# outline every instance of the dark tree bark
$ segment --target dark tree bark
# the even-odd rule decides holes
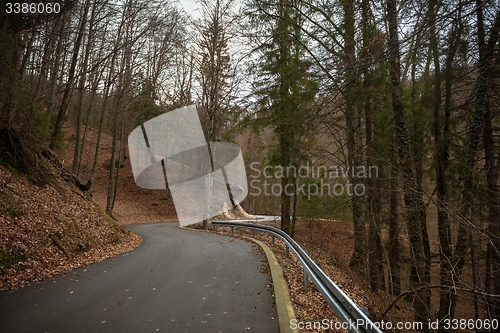
[[[60,20],[58,19],[59,25],[58,34],[58,40],[56,48],[54,64],[53,64],[51,72],[51,83],[49,99],[47,109],[47,120],[46,129],[47,133],[48,133],[52,115],[52,111],[54,107],[55,103],[57,86],[59,69],[60,65],[60,61],[61,57],[59,56],[62,52],[63,42],[66,37],[64,33],[67,21],[67,13],[68,12],[64,11]]]
[[[73,157],[72,172],[77,178],[80,169],[82,144],[82,135],[81,131],[84,112],[83,104],[85,92],[85,87],[87,79],[88,64],[93,40],[93,27],[96,15],[96,6],[94,5],[90,21],[85,52],[84,59],[82,65],[79,86],[79,88],[77,118],[75,126],[75,148]],[[84,26],[86,23],[87,17],[85,16],[81,19],[84,21]],[[86,6],[90,6],[90,1],[87,1]],[[88,14],[88,9],[84,12]]]
[[[441,116],[442,103],[441,82],[441,73],[435,75],[434,117],[433,122],[433,128],[435,148],[435,163],[438,221],[438,233],[440,245],[440,282],[443,287],[449,287],[440,289],[440,304],[437,316],[439,320],[448,319],[453,319],[453,313],[449,310],[452,308],[451,297],[453,282],[453,268],[451,265],[452,251],[451,230],[448,212],[449,207],[448,196],[448,186],[447,172],[449,163],[450,127],[453,75],[453,64],[461,34],[462,25],[460,19],[461,8],[459,6],[458,17],[454,24],[449,37],[449,46],[445,66],[445,89],[444,120]],[[431,1],[430,13],[431,27],[431,44],[435,65],[435,72],[439,67],[439,55],[435,24],[436,18],[435,11],[436,1]]]
[[[474,195],[474,167],[476,163],[476,157],[482,133],[486,135],[485,128],[485,121],[489,121],[489,104],[488,81],[490,74],[490,68],[489,63],[495,53],[495,47],[499,41],[500,27],[500,10],[497,10],[494,23],[490,29],[488,41],[485,41],[485,35],[482,12],[482,6],[478,5],[477,9],[479,46],[480,53],[479,72],[476,84],[476,96],[475,101],[476,105],[472,119],[467,129],[468,144],[462,174],[463,183],[460,214],[458,233],[453,260],[453,264],[455,268],[455,280],[461,277],[469,244],[467,223],[471,217],[471,211]],[[488,218],[491,235],[492,246],[498,248],[499,233],[497,224],[499,220],[498,203],[498,190],[496,186],[496,170],[493,157],[486,147],[489,139],[485,136],[485,150],[487,165],[488,200],[489,214]],[[494,273],[495,268],[499,269],[497,255],[494,248],[491,259]],[[499,274],[493,274],[494,292],[500,285]],[[452,294],[452,314],[456,307],[457,299],[456,294]]]
[[[410,283],[410,288],[416,291],[414,299],[415,309],[415,319],[420,322],[423,322],[427,332],[428,330],[427,324],[429,317],[429,290],[423,288],[428,280],[426,269],[424,248],[422,230],[422,222],[425,218],[425,208],[422,198],[422,190],[417,183],[414,167],[412,167],[411,148],[411,142],[406,125],[404,107],[402,99],[402,90],[401,85],[399,39],[398,35],[397,0],[387,0],[387,12],[389,32],[389,49],[390,69],[392,88],[392,105],[396,130],[399,160],[404,182],[403,186],[404,198],[406,213],[406,223],[408,234],[410,249],[411,262]]]
[[[103,128],[104,124],[104,118],[108,102],[110,89],[112,84],[112,80],[115,70],[116,60],[118,55],[118,51],[120,47],[122,38],[121,34],[123,30],[124,24],[124,19],[120,24],[114,45],[107,77],[104,83],[105,87],[104,90],[99,119],[98,125],[98,130],[93,164],[88,181],[85,185],[86,190],[90,189],[90,188],[94,181],[97,169],[98,162],[100,151],[100,146],[102,135]]]
[[[399,222],[399,203],[398,205],[399,197],[398,182],[399,176],[396,158],[395,156],[391,162],[389,193],[389,246],[388,253],[390,269],[390,291],[392,295],[396,296],[401,293],[401,283],[400,250],[399,237],[400,233]],[[391,140],[391,155],[396,156],[397,154],[394,144],[395,139],[394,136]]]
[[[346,69],[345,74],[346,83],[344,89],[347,138],[348,168],[355,168],[362,165],[361,139],[360,110],[355,104],[355,90],[357,82],[356,63],[355,34],[354,2],[346,0],[341,2],[343,8],[345,32],[344,35],[344,64]],[[350,266],[360,273],[364,275],[366,270],[367,248],[365,225],[364,203],[364,199],[362,195],[353,194],[352,199],[352,213],[354,232],[354,250],[350,262]],[[351,185],[355,188],[359,185],[363,185],[362,180],[354,173],[349,173]]]
[[[381,201],[380,185],[378,180],[370,178],[365,179],[366,188],[364,201],[365,205],[366,217],[369,225],[368,248],[368,267],[371,290],[377,291],[385,289],[385,282],[383,264],[383,250],[382,246],[380,213]],[[361,54],[362,65],[364,69],[363,84],[364,97],[365,135],[366,148],[365,152],[366,158],[365,160],[368,167],[374,166],[375,161],[374,155],[375,149],[373,139],[372,88],[371,78],[370,59],[368,50],[368,46],[372,37],[371,30],[375,30],[370,23],[370,4],[368,0],[363,0],[361,6],[362,13],[363,45],[363,51]]]
[[[88,13],[90,6],[90,0],[86,0],[82,18],[80,24],[77,38],[74,46],[72,58],[68,74],[68,80],[64,92],[62,101],[58,113],[54,128],[52,133],[51,140],[49,146],[50,149],[54,149],[61,131],[63,123],[67,108],[69,103],[70,95],[72,91],[74,83],[76,66],[78,61],[79,51],[81,46],[85,28]]]

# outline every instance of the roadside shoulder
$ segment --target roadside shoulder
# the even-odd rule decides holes
[[[283,271],[276,257],[270,248],[263,242],[250,237],[243,236],[242,238],[246,239],[255,243],[261,247],[265,254],[270,268],[274,291],[276,307],[280,330],[280,333],[298,333],[301,331],[297,329],[292,329],[290,323],[296,318],[291,299],[288,286],[283,274]],[[211,232],[208,230],[195,229],[179,226],[182,229],[193,230],[201,232]]]
[[[293,307],[288,287],[283,275],[283,271],[271,249],[264,243],[256,239],[246,237],[256,243],[262,248],[268,260],[271,272],[275,294],[275,299],[279,323],[281,333],[290,332],[296,333],[297,332],[301,332],[297,329],[292,329],[290,323],[296,318]]]

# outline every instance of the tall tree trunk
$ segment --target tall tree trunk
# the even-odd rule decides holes
[[[32,54],[33,44],[35,39],[37,35],[37,30],[35,26],[31,29],[29,41],[28,40],[27,45],[24,46],[24,53],[20,66],[18,70],[22,79],[24,79],[26,68],[28,61],[28,60]],[[25,34],[27,33],[26,31]]]
[[[91,44],[93,40],[93,27],[96,15],[96,6],[94,5],[92,12],[87,39],[87,43],[85,51],[84,60],[82,66],[81,75],[79,85],[78,107],[77,114],[77,118],[75,126],[75,146],[73,158],[72,171],[75,176],[78,177],[78,172],[80,168],[81,159],[82,141],[82,137],[81,132],[84,110],[83,104],[85,93],[85,87],[87,79],[87,68],[88,66],[91,48]],[[84,27],[86,23],[86,16],[81,19],[85,21]],[[90,1],[87,1],[86,6],[90,6]]]
[[[461,3],[458,12],[458,18],[455,22],[450,35],[448,52],[446,60],[445,75],[445,91],[444,118],[442,122],[440,117],[441,95],[441,88],[439,88],[439,100],[435,100],[434,119],[433,131],[436,148],[435,163],[437,190],[438,226],[438,231],[440,246],[440,273],[441,285],[450,289],[441,289],[440,294],[440,305],[437,316],[439,320],[448,319],[452,319],[453,315],[451,303],[453,281],[451,261],[452,255],[451,229],[448,214],[448,187],[447,172],[449,161],[450,129],[450,123],[452,103],[453,66],[453,62],[461,36],[462,23],[460,23]],[[437,44],[435,35],[431,41],[433,46],[435,62],[439,61],[439,56],[437,48]],[[430,18],[435,22],[435,16]],[[434,29],[433,33],[436,33],[434,24]],[[438,84],[441,86],[440,79]]]
[[[77,38],[74,46],[72,58],[68,75],[68,79],[61,104],[51,138],[49,146],[50,149],[54,149],[60,134],[62,128],[63,122],[64,117],[69,104],[70,95],[72,90],[75,76],[76,64],[77,66],[79,52],[83,37],[89,9],[91,0],[87,0],[83,11],[83,15],[80,24]]]
[[[119,132],[119,125],[118,116],[115,114],[113,121],[113,134],[111,151],[110,170],[108,182],[107,200],[106,207],[106,213],[111,217],[115,201],[115,193],[117,176],[117,147]]]
[[[346,70],[345,77],[346,83],[344,88],[347,135],[347,140],[348,166],[349,170],[354,169],[362,165],[360,140],[361,135],[360,131],[361,127],[359,108],[354,105],[355,91],[357,81],[355,68],[356,64],[355,33],[354,2],[347,0],[343,0],[342,3],[344,15],[344,24],[345,28],[344,43],[344,63]],[[366,269],[367,249],[365,229],[364,199],[362,195],[357,195],[354,193],[351,198],[352,202],[352,213],[354,232],[354,250],[350,262],[350,266],[358,272],[364,275]],[[354,189],[363,184],[362,179],[358,178],[355,172],[349,172],[350,182]]]
[[[119,161],[119,155],[121,150],[118,144],[122,131],[122,122],[123,122],[121,110],[125,93],[126,86],[129,82],[129,74],[127,64],[128,58],[130,55],[130,50],[128,46],[124,52],[120,66],[119,73],[121,73],[114,95],[113,111],[111,116],[112,120],[112,141],[110,165],[110,170],[108,180],[108,185],[106,209],[106,213],[111,216],[113,211],[116,197],[116,192],[119,169],[120,168]],[[128,28],[124,38],[126,43],[129,39]]]
[[[52,111],[54,107],[57,87],[58,76],[60,64],[60,55],[62,51],[63,41],[65,37],[64,31],[66,24],[67,11],[63,11],[62,17],[59,23],[58,40],[56,48],[55,58],[53,66],[51,72],[51,83],[49,99],[47,109],[47,122],[46,126],[47,138],[50,126]]]
[[[492,276],[494,294],[500,295],[500,263],[500,196],[498,184],[498,180],[499,176],[493,131],[494,131],[492,122],[493,116],[489,103],[489,87],[487,76],[482,82],[486,87],[478,87],[478,96],[481,100],[484,116],[484,139],[486,172],[488,205],[488,230],[490,235],[493,251],[491,251],[491,264],[493,272],[498,272]],[[482,61],[480,71],[482,74],[484,66],[484,76],[492,70],[489,63],[499,38],[500,30],[500,9],[497,9],[495,24],[491,29],[488,45],[484,44],[484,33],[481,0],[477,0],[478,29],[478,33],[480,45],[480,51],[484,57],[484,64]],[[499,297],[493,297],[491,306],[493,310],[493,318],[500,319],[500,301]]]
[[[108,74],[105,82],[105,86],[103,94],[103,99],[100,112],[99,126],[98,131],[94,156],[94,160],[92,169],[88,180],[85,186],[86,191],[90,188],[94,181],[97,169],[98,162],[100,151],[100,145],[102,136],[102,132],[104,123],[104,116],[106,111],[110,88],[112,84],[115,67],[116,59],[118,55],[118,51],[120,47],[122,37],[121,34],[123,30],[124,22],[123,18],[117,33],[112,55]]]
[[[61,15],[53,22],[48,22],[46,26],[47,31],[49,30],[49,26],[52,25],[51,31],[47,38],[44,49],[40,71],[34,94],[34,99],[36,99],[41,91],[44,91],[46,88],[47,80],[46,76],[47,68],[50,64],[49,59],[54,56],[54,44],[57,39],[56,36],[56,30],[58,26],[58,22],[60,21]]]
[[[291,165],[290,149],[292,148],[291,137],[288,136],[293,134],[288,131],[285,124],[281,124],[280,135],[280,152],[281,158],[280,162],[283,167],[286,168]],[[283,190],[281,193],[281,229],[288,234],[291,235],[292,226],[291,225],[291,196],[288,192]],[[282,189],[287,189],[290,185],[293,186],[293,183],[291,182],[291,178],[286,175],[281,178],[281,183]]]
[[[80,150],[80,156],[79,158],[81,167],[83,153],[86,140],[87,132],[90,126],[90,118],[95,99],[97,94],[97,90],[100,83],[103,73],[97,70],[94,65],[92,83],[91,95],[87,111],[85,123],[85,128],[82,139],[82,147]],[[92,172],[96,166],[94,162],[94,168],[89,168],[90,166],[91,149],[89,147],[87,158],[87,162],[86,164],[87,168],[84,176],[87,176],[87,172]],[[103,37],[101,44],[98,54],[99,54],[98,58],[101,58],[103,53],[104,47],[104,39]],[[80,167],[77,171],[77,175],[80,175]],[[103,33],[105,37],[107,31],[106,30]],[[103,120],[101,112],[101,123]],[[101,131],[99,129],[99,134]]]
[[[376,291],[385,289],[385,282],[383,264],[383,253],[382,242],[380,232],[380,193],[378,181],[370,178],[365,179],[366,190],[364,203],[365,203],[366,218],[369,224],[368,249],[368,269],[371,289]],[[370,5],[369,0],[363,0],[361,4],[362,8],[363,52],[361,53],[362,65],[364,69],[363,83],[364,99],[365,131],[365,139],[366,145],[365,156],[366,166],[369,168],[374,165],[375,160],[374,157],[373,128],[372,101],[372,91],[373,87],[371,81],[370,58],[368,50],[368,46],[372,37],[370,19]]]
[[[296,229],[296,222],[297,218],[296,214],[298,199],[296,186],[294,184],[293,189],[293,193],[294,193],[292,201],[292,207],[291,226],[291,231],[290,235],[293,239],[295,237]]]
[[[486,44],[483,21],[481,1],[478,0],[477,12],[478,26],[478,36],[480,56],[478,77],[476,83],[476,105],[472,119],[467,129],[468,143],[462,174],[463,183],[462,194],[462,203],[460,211],[460,216],[461,220],[459,224],[458,233],[453,260],[453,264],[455,268],[455,280],[460,279],[465,262],[465,259],[468,247],[468,229],[466,225],[470,221],[472,204],[474,196],[474,167],[476,163],[476,157],[481,137],[481,133],[486,134],[484,132],[485,122],[489,116],[489,105],[488,82],[490,72],[489,63],[495,52],[495,47],[499,40],[500,26],[500,10],[497,10],[494,23],[490,29],[489,38]],[[486,157],[487,163],[488,200],[489,212],[488,220],[490,228],[496,228],[499,220],[498,211],[498,193],[495,184],[493,189],[493,184],[496,172],[494,164],[488,164],[493,161],[491,156]],[[500,286],[498,274],[494,274],[493,278],[494,292],[500,291],[495,289],[497,282],[500,290]],[[492,264],[493,272],[500,267],[496,266],[494,257],[497,255],[493,249],[492,254]],[[457,296],[453,293],[452,302],[452,313],[456,307]],[[497,234],[491,234],[494,248],[499,238]],[[485,153],[489,154],[486,148]],[[484,144],[488,144],[487,139]],[[493,233],[498,231],[493,229]],[[497,218],[493,220],[489,219]]]
[[[286,168],[291,165],[291,149],[293,149],[293,131],[288,123],[291,115],[287,114],[290,110],[286,110],[286,103],[289,98],[289,93],[290,84],[289,80],[285,75],[289,73],[280,73],[279,102],[278,119],[279,123],[276,128],[280,146],[280,163],[282,167]],[[284,0],[279,0],[279,12],[277,36],[279,52],[279,59],[280,65],[284,67],[290,65],[290,51],[288,27],[289,27],[288,2]],[[291,196],[285,191],[281,191],[281,230],[291,235]],[[281,184],[283,190],[288,187],[291,182],[287,175],[281,178]]]
[[[422,190],[417,183],[414,167],[412,167],[411,148],[411,142],[406,125],[401,85],[399,40],[398,35],[397,0],[387,0],[387,12],[389,31],[389,49],[390,69],[392,88],[392,105],[396,130],[398,148],[399,162],[401,168],[404,181],[404,199],[406,211],[406,222],[409,240],[411,261],[410,265],[411,269],[410,276],[410,288],[415,291],[414,303],[415,305],[415,319],[420,322],[424,323],[425,331],[428,331],[429,307],[428,301],[429,297],[429,290],[425,289],[427,278],[422,230],[422,222],[425,217],[425,208],[422,198]]]
[[[401,293],[400,258],[400,254],[399,233],[400,235],[399,221],[398,200],[399,202],[398,181],[399,176],[398,169],[396,165],[396,152],[394,144],[395,139],[394,136],[391,140],[391,153],[392,159],[391,163],[389,192],[389,210],[389,248],[388,253],[390,269],[390,291],[392,295],[396,296]]]

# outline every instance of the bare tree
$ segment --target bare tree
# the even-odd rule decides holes
[[[78,32],[74,47],[68,75],[68,78],[55,124],[52,134],[49,146],[52,150],[55,147],[57,139],[59,137],[63,122],[68,106],[71,92],[72,92],[75,78],[75,72],[79,56],[80,49],[82,42],[87,21],[87,18],[90,7],[90,0],[87,0],[84,5],[82,12],[82,16],[80,20]]]
[[[230,57],[229,44],[232,37],[234,26],[231,12],[234,4],[233,0],[226,1],[222,0],[215,0],[211,2],[199,2],[202,7],[202,18],[195,23],[198,35],[195,41],[195,45],[199,49],[197,69],[197,77],[199,81],[200,89],[199,95],[201,112],[205,115],[207,120],[205,128],[208,141],[213,142],[220,138],[228,117],[233,96],[235,63]],[[234,201],[224,170],[222,169],[233,208],[237,205]],[[212,152],[209,148],[212,172],[214,167]],[[212,182],[210,178],[207,190],[211,192]],[[209,223],[205,219],[202,223],[206,229]]]

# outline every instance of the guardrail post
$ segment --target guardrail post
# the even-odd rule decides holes
[[[275,237],[276,236],[272,235],[272,244],[275,244]]]
[[[288,259],[289,255],[289,247],[290,246],[286,245],[286,251],[285,255]]]
[[[255,229],[252,229],[252,238],[255,238]]]
[[[233,227],[231,227],[232,231],[232,234],[236,233],[235,232],[235,228]]]
[[[308,287],[309,285],[309,276],[305,267],[304,265],[303,267],[304,284],[305,287]],[[308,251],[306,250],[303,251],[308,255]]]

